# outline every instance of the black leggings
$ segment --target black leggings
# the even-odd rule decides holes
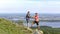
[[[39,25],[39,21],[34,21],[34,24],[35,22],[38,26]]]

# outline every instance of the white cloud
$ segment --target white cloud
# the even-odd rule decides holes
[[[0,0],[0,13],[4,13],[3,12],[10,13],[14,13],[15,12],[16,14],[16,12],[19,13],[20,11],[25,12],[29,9],[31,12],[36,12],[43,13],[58,13],[59,12],[60,14],[60,9],[59,11],[60,7],[60,1],[33,1],[21,0]],[[55,10],[57,12],[54,12]],[[1,12],[1,11],[2,11],[2,12]],[[12,11],[13,11],[13,12],[12,12]],[[52,12],[52,11],[53,11],[53,12]]]

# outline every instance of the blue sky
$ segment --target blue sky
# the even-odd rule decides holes
[[[25,13],[29,10],[31,13],[39,12],[37,13],[51,13],[49,14],[53,13],[51,14],[60,13],[60,0],[0,0],[0,13]]]

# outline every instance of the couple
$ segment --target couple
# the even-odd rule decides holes
[[[35,16],[31,17],[35,19],[34,20],[31,26],[36,23],[38,30],[39,28],[39,18],[38,13],[35,13]],[[28,11],[26,15],[27,26],[28,28],[28,24],[30,17],[31,19],[30,12],[30,11]]]

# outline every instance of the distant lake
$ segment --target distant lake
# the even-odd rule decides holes
[[[40,26],[49,26],[53,28],[60,28],[60,22],[41,22],[40,20],[39,25]],[[26,20],[24,19],[11,19],[15,21],[22,20]],[[26,26],[27,26],[27,23],[24,22],[23,24]],[[29,23],[29,27],[31,27],[31,23]],[[36,24],[34,24],[33,27],[36,27]]]
[[[20,20],[26,20],[24,19],[25,17],[26,13],[17,13],[15,14],[0,14],[0,17],[7,18],[11,20],[17,21]],[[50,26],[54,28],[60,28],[60,22],[46,22],[40,21],[39,24],[41,26]],[[52,18],[50,19],[55,18],[53,19],[57,18],[60,19],[60,14],[39,14],[39,17],[43,19],[44,18],[50,18],[48,19]],[[27,23],[26,22],[22,23],[26,26]],[[34,16],[34,13],[32,13],[31,16]],[[36,24],[34,24],[33,27],[36,27]],[[31,23],[29,23],[29,28],[31,25]],[[23,19],[19,17],[24,17]]]
[[[39,22],[39,26],[49,26],[53,28],[60,28],[60,22]],[[35,25],[34,23],[33,27],[37,27],[36,23]],[[22,23],[26,26],[27,26],[27,23]],[[31,27],[31,23],[29,23],[29,27]]]

